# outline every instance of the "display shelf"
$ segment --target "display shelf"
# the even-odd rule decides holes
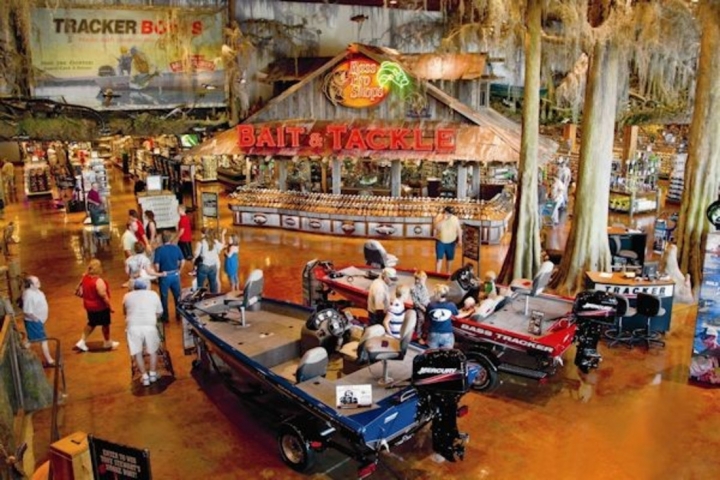
[[[646,191],[638,192],[622,190],[616,190],[614,189],[610,191],[609,206],[612,211],[633,215],[637,213],[644,213],[657,211],[659,204],[659,193],[656,191]]]
[[[687,153],[679,153],[674,156],[672,172],[670,176],[668,192],[666,198],[666,202],[675,203],[681,203],[684,186],[684,177],[685,167],[687,160]]]
[[[468,200],[407,197],[402,198],[380,197],[362,197],[355,195],[340,195],[245,188],[239,188],[231,197],[230,209],[233,213],[235,225],[269,227],[274,227],[320,233],[361,237],[416,238],[432,238],[432,220],[445,206],[452,206],[456,214],[464,224],[481,227],[481,242],[493,244],[499,243],[507,230],[514,203],[514,197],[507,191],[487,202]]]
[[[48,195],[52,194],[51,174],[49,165],[45,161],[41,162],[26,163],[24,169],[24,188],[26,196],[33,196]]]

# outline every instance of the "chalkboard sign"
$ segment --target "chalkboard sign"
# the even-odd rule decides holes
[[[140,480],[151,480],[152,476],[150,466],[149,453],[147,449],[139,449],[115,443],[88,435],[88,442],[93,469],[93,476],[95,480],[123,480],[127,479]]]
[[[202,213],[203,217],[219,219],[218,200],[218,192],[201,192],[202,206]]]
[[[463,225],[462,253],[463,257],[475,261],[479,261],[480,255],[480,226]]]

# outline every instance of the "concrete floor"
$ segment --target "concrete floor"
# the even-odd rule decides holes
[[[49,198],[20,199],[6,207],[3,220],[16,222],[21,240],[20,250],[23,271],[40,277],[50,305],[50,319],[46,326],[49,335],[61,339],[68,394],[59,414],[60,436],[81,430],[118,443],[149,449],[154,479],[304,478],[287,468],[278,456],[269,408],[252,407],[227,391],[214,376],[191,373],[191,358],[183,355],[179,325],[171,321],[166,334],[177,374],[173,383],[166,379],[163,387],[144,390],[132,384],[122,314],[123,256],[119,241],[128,208],[135,207],[131,183],[112,170],[111,244],[93,247],[82,226],[83,213],[67,214],[54,208]],[[514,479],[579,478],[602,479],[715,479],[720,465],[720,392],[687,385],[687,375],[696,308],[677,304],[665,349],[653,350],[600,347],[605,359],[598,371],[580,377],[568,352],[566,366],[546,384],[503,375],[501,387],[491,394],[468,393],[462,402],[470,406],[470,415],[460,419],[460,427],[472,435],[464,463],[434,463],[428,435],[421,434],[385,456],[374,478]],[[241,280],[250,269],[263,268],[266,276],[266,296],[301,301],[301,268],[310,258],[330,259],[339,264],[361,261],[363,241],[266,229],[241,228]],[[117,351],[80,353],[72,350],[87,319],[80,300],[72,293],[95,247],[111,286],[114,309],[112,336],[122,344]],[[434,262],[432,241],[384,241],[386,248],[400,257],[401,265],[432,270]],[[312,478],[353,478],[356,464],[331,451],[324,457]],[[50,410],[34,413],[35,438],[34,447],[38,466],[47,456],[50,432]],[[482,269],[498,269],[508,241],[502,245],[482,248]],[[561,227],[552,236],[550,241],[563,242]],[[230,213],[224,208],[222,224],[230,226]],[[99,330],[89,340],[101,341]],[[184,284],[190,284],[190,276],[183,275]]]

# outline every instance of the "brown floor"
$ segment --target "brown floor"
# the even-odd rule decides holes
[[[585,377],[579,376],[568,354],[565,368],[545,385],[503,375],[503,385],[491,395],[467,394],[463,402],[470,406],[470,415],[460,420],[461,428],[472,434],[464,463],[434,463],[426,434],[415,437],[386,456],[374,478],[521,479],[704,479],[716,478],[720,462],[720,391],[691,387],[686,382],[695,308],[679,305],[675,309],[666,349],[649,351],[600,346],[605,359],[599,370]],[[59,418],[61,436],[80,430],[116,442],[149,449],[154,479],[303,478],[285,467],[277,453],[272,426],[260,419],[266,415],[226,391],[214,377],[191,374],[191,357],[183,356],[179,326],[172,321],[168,329],[168,340],[177,376],[161,393],[149,394],[131,385],[129,360],[124,337],[120,303],[124,278],[119,240],[128,207],[133,206],[132,185],[115,170],[112,174],[112,238],[109,248],[100,246],[97,255],[103,262],[112,290],[115,311],[112,337],[122,342],[118,351],[81,353],[72,350],[86,321],[80,300],[72,295],[92,249],[82,225],[83,213],[66,214],[53,208],[48,198],[21,199],[5,208],[4,221],[14,220],[18,226],[23,270],[40,277],[50,305],[49,335],[61,339],[68,393]],[[266,295],[300,302],[302,265],[312,258],[331,259],[337,264],[361,261],[362,241],[265,229],[238,228],[241,239],[241,274],[260,267],[266,274]],[[384,241],[386,248],[401,258],[401,265],[431,269],[435,266],[431,241]],[[337,453],[326,454],[315,478],[352,479],[356,466]],[[34,413],[36,463],[46,459],[49,439],[50,410]],[[506,237],[502,246],[482,247],[482,269],[497,269],[508,242]],[[550,238],[561,249],[567,229],[559,227]],[[230,216],[227,212],[221,223],[229,226]],[[90,340],[101,341],[99,331]]]

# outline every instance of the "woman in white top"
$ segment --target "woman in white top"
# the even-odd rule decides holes
[[[125,270],[130,280],[138,278],[142,278],[150,281],[155,279],[157,275],[149,258],[146,253],[146,249],[142,242],[136,242],[133,247],[134,254],[126,259],[125,264]]]
[[[194,261],[197,266],[197,288],[202,288],[207,280],[209,284],[209,289],[211,293],[219,293],[218,273],[220,266],[220,253],[223,248],[223,243],[217,239],[217,235],[214,229],[209,229],[205,232],[205,236],[196,245],[194,253]]]

